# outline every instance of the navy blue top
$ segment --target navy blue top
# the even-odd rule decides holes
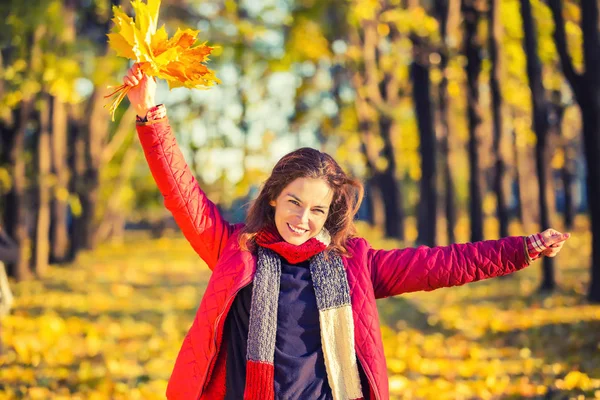
[[[332,396],[327,377],[321,343],[318,309],[309,268],[309,261],[294,265],[281,258],[282,268],[277,318],[277,328],[274,361],[274,386],[276,399],[294,400],[299,399],[332,400]],[[235,298],[226,320],[224,333],[228,347],[226,367],[226,400],[238,400],[243,398],[246,376],[246,355],[249,319],[253,284],[242,288]],[[359,362],[359,372],[365,400],[369,398],[368,381]]]

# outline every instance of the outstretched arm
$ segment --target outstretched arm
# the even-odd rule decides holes
[[[557,254],[565,240],[569,237],[551,229],[540,234],[527,237],[509,237],[501,239],[429,248],[425,246],[412,248],[389,250],[370,250],[368,259],[371,264],[372,280],[376,298],[381,298],[421,290],[430,291],[438,288],[455,286],[475,281],[508,274],[524,268],[534,259],[541,255],[553,256]]]
[[[165,206],[173,215],[184,235],[201,258],[213,269],[227,240],[233,231],[233,226],[223,219],[215,204],[208,199],[185,161],[170,127],[164,106],[153,107],[155,86],[153,79],[145,75],[134,64],[123,81],[131,87],[128,96],[138,115],[137,132],[153,177],[164,199]]]

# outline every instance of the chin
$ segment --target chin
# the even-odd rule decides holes
[[[305,238],[291,237],[284,237],[284,240],[288,243],[298,246],[301,245],[306,242],[309,238],[310,237]]]

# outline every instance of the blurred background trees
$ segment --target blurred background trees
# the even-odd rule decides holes
[[[511,234],[529,234],[546,228],[573,229],[576,213],[590,222],[592,246],[590,300],[600,302],[600,40],[597,1],[539,0],[480,1],[476,0],[349,0],[342,3],[329,0],[267,0],[259,2],[224,0],[164,0],[160,16],[171,35],[178,25],[201,29],[200,37],[218,46],[211,62],[223,84],[206,92],[159,87],[158,99],[166,104],[182,150],[203,188],[233,221],[243,220],[245,209],[278,157],[300,146],[314,146],[332,154],[346,170],[362,179],[368,192],[359,216],[387,236],[409,244],[440,245],[456,241],[490,239]],[[169,221],[135,138],[134,113],[124,102],[112,124],[104,107],[107,85],[118,83],[128,65],[107,49],[106,36],[111,27],[112,6],[119,0],[42,0],[34,4],[10,0],[0,6],[5,22],[0,31],[0,208],[3,228],[19,247],[19,259],[9,265],[9,274],[20,280],[43,275],[49,262],[58,263],[74,260],[81,249],[93,249],[99,242],[121,239],[127,229],[153,227],[157,233]],[[557,286],[552,259],[543,261],[540,289],[551,291]],[[120,5],[131,12],[127,1]]]

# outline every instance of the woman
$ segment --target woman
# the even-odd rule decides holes
[[[362,199],[363,189],[359,182],[348,177],[330,156],[313,149],[300,149],[285,156],[278,162],[249,211],[246,224],[231,225],[223,219],[215,205],[207,199],[182,157],[168,123],[164,106],[154,106],[155,83],[134,65],[122,81],[131,87],[128,96],[138,115],[137,131],[152,173],[169,209],[189,242],[213,272],[194,321],[181,347],[167,390],[168,399],[366,399],[381,400],[389,398],[387,373],[375,300],[407,292],[451,286],[510,273],[525,267],[534,259],[542,255],[554,257],[569,236],[550,229],[528,237],[510,237],[498,240],[429,248],[425,246],[387,251],[372,249],[365,239],[355,236],[353,220]]]

